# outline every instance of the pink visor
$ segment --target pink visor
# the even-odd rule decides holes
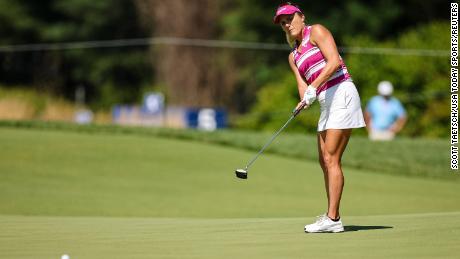
[[[297,12],[302,13],[302,12],[297,6],[287,4],[279,7],[278,8],[275,15],[273,19],[274,23],[277,24],[279,23],[279,16],[293,14]]]

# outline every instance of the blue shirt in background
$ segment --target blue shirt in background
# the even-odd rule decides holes
[[[388,100],[383,97],[379,95],[372,98],[368,103],[366,108],[371,118],[371,125],[372,129],[379,130],[388,130],[395,121],[400,118],[406,115],[406,113],[401,103],[396,98],[392,97]]]

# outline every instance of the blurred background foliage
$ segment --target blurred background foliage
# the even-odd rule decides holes
[[[116,103],[139,103],[144,92],[150,90],[162,91],[166,95],[168,104],[202,107],[209,106],[225,107],[231,114],[231,126],[240,128],[266,130],[278,128],[298,101],[298,93],[287,60],[288,51],[232,48],[216,48],[162,44],[154,44],[107,48],[87,48],[28,51],[0,51],[0,101],[6,97],[9,90],[31,92],[48,95],[59,100],[74,101],[76,88],[85,87],[88,106],[95,110],[108,111]],[[149,0],[71,0],[65,1],[49,0],[37,1],[15,0],[1,0],[0,5],[0,47],[14,45],[163,37],[172,37],[270,43],[285,43],[285,38],[280,28],[272,23],[273,12],[280,1],[264,0],[198,0],[194,1],[176,0],[167,1]],[[309,24],[321,23],[331,30],[339,47],[384,48],[449,50],[449,7],[446,1],[392,1],[333,1],[323,2],[299,1]],[[409,136],[446,137],[449,132],[449,65],[447,56],[372,54],[355,53],[344,51],[342,55],[360,92],[363,106],[376,92],[377,82],[388,79],[395,87],[395,96],[401,99],[409,114],[409,121],[402,133]],[[320,108],[316,105],[301,115],[298,123],[288,130],[314,132]],[[40,101],[36,112],[31,112],[37,118],[44,118],[45,101]]]

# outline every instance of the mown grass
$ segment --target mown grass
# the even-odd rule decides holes
[[[138,133],[121,134],[110,132],[91,134],[71,130],[11,128],[2,127],[0,133],[0,258],[58,258],[64,253],[73,258],[327,258],[456,258],[460,236],[459,182],[419,177],[405,177],[355,169],[345,166],[346,184],[342,202],[342,216],[347,232],[340,234],[303,234],[303,226],[314,220],[313,216],[325,212],[326,204],[322,174],[316,162],[269,154],[265,155],[251,168],[248,180],[239,180],[234,175],[234,169],[242,164],[245,159],[253,155],[253,151]],[[96,131],[95,127],[82,128]]]
[[[233,148],[186,141],[146,136],[111,134],[86,134],[53,130],[9,129],[1,128],[0,133],[0,214],[73,216],[162,217],[196,217],[217,218],[240,217],[297,217],[305,215],[314,216],[325,210],[325,197],[322,173],[317,163],[271,155],[262,156],[249,172],[249,180],[243,181],[235,177],[234,170],[244,165],[246,159],[254,153]],[[343,214],[364,215],[450,211],[460,210],[458,187],[460,182],[393,176],[345,167],[346,183],[343,204]]]
[[[400,138],[390,142],[373,142],[362,136],[352,136],[350,142],[343,159],[343,164],[353,168],[364,169],[371,172],[408,176],[425,177],[456,181],[460,180],[460,174],[450,170],[450,148],[448,140],[438,139],[416,139]],[[212,132],[190,130],[132,127],[125,127],[113,125],[78,125],[66,123],[33,121],[0,121],[0,127],[30,128],[47,130],[52,129],[99,134],[109,133],[151,136],[190,140],[246,149],[255,152],[259,150],[273,134],[272,132],[259,132],[228,130],[223,130]],[[309,134],[287,133],[285,132],[264,152],[313,161],[317,161],[317,151],[316,136]]]
[[[305,234],[302,230],[303,224],[313,218],[237,219],[189,219],[62,217],[40,217],[0,216],[0,258],[33,258],[40,259],[59,258],[63,254],[68,254],[72,258],[93,258],[102,259],[125,258],[198,258],[230,258],[274,259],[283,258],[441,258],[458,258],[458,242],[460,242],[460,213],[432,214],[360,217],[347,217],[346,233],[336,234]]]

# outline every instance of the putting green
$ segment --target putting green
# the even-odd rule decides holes
[[[303,225],[312,222],[313,216],[323,213],[326,207],[323,179],[318,164],[272,155],[262,155],[249,172],[249,180],[236,179],[234,169],[244,165],[255,153],[226,147],[186,141],[133,135],[99,134],[0,128],[0,258],[57,258],[66,252],[75,258],[259,258],[334,257],[338,255],[349,258],[370,257],[456,257],[456,244],[460,242],[459,229],[460,203],[459,182],[395,176],[345,168],[346,184],[342,205],[342,216],[349,232],[333,235],[328,234],[310,235],[303,233]]]
[[[303,234],[303,225],[313,219],[309,218],[219,219],[167,219],[145,218],[102,218],[80,217],[42,217],[0,216],[0,258],[59,258],[63,254],[69,254],[71,258],[220,258],[410,258],[458,258],[458,244],[460,240],[460,212],[451,213],[346,217],[345,226],[346,232],[335,234]]]

